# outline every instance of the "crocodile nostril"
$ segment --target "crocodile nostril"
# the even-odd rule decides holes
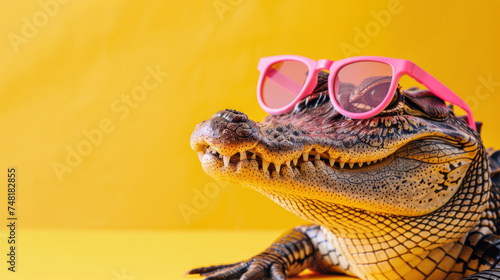
[[[248,116],[245,114],[236,110],[226,109],[227,110],[220,111],[215,114],[214,117],[220,117],[224,119],[229,122],[244,122],[248,121]]]
[[[245,115],[243,112],[232,109],[227,109],[224,111],[230,112],[234,114]]]

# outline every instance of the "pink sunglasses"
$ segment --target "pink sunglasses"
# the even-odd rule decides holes
[[[317,61],[304,57],[293,55],[283,55],[261,58],[258,65],[260,76],[258,84],[258,100],[261,107],[268,113],[274,115],[290,112],[300,100],[311,94],[317,84],[318,73],[323,70],[329,71],[328,83],[329,95],[335,109],[343,115],[353,119],[366,119],[377,115],[387,107],[395,95],[399,80],[404,75],[408,75],[426,87],[436,96],[463,109],[467,114],[468,125],[476,131],[475,123],[469,106],[459,97],[435,78],[413,63],[407,60],[372,56],[364,56],[348,58],[337,61],[333,61],[324,59]]]

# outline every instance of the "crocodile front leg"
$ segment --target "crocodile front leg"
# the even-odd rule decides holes
[[[187,274],[199,274],[203,276],[207,276],[205,280],[239,279],[248,280],[268,278],[274,280],[285,280],[289,276],[296,275],[307,268],[316,271],[330,273],[341,273],[345,271],[347,264],[343,257],[338,254],[326,238],[320,226],[316,225],[311,225],[307,226],[299,226],[286,233],[279,238],[268,248],[263,252],[245,261],[227,265],[221,265],[191,269]]]
[[[474,271],[481,270],[480,272],[471,275],[462,279],[467,280],[483,280],[500,279],[500,236],[498,235],[491,234],[485,236],[479,240],[475,247],[467,267],[467,271]]]

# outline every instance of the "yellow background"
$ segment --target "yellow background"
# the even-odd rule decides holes
[[[256,101],[257,63],[260,57],[283,54],[297,54],[315,59],[326,58],[334,60],[356,55],[375,55],[409,59],[436,77],[469,103],[476,119],[485,123],[482,135],[486,146],[498,146],[500,91],[500,31],[499,2],[433,1],[416,0],[384,1],[282,1],[218,0],[194,1],[99,1],[11,0],[0,2],[0,169],[6,176],[8,167],[16,166],[18,170],[17,212],[22,230],[114,230],[263,229],[284,230],[304,222],[253,190],[218,182],[203,173],[196,154],[189,147],[189,137],[196,124],[225,108],[239,109],[259,122],[265,115]],[[95,132],[103,121],[114,129],[92,145],[80,162],[67,165],[68,149],[75,150],[89,144],[84,131]],[[135,102],[127,115],[112,106],[124,106],[123,95],[130,96],[146,80],[151,87],[139,102]],[[6,182],[0,194],[0,224],[6,222]],[[148,79],[150,68],[169,74],[157,80]],[[64,172],[56,172],[54,166],[67,166]],[[195,209],[188,215],[182,215],[181,209]],[[494,81],[485,87],[485,79]]]

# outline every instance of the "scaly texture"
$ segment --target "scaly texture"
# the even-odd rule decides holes
[[[297,227],[279,239],[262,253],[246,261],[230,265],[194,269],[189,273],[206,275],[208,279],[284,279],[307,268],[325,273],[342,273],[365,279],[463,279],[497,279],[500,256],[499,222],[500,192],[500,157],[498,152],[489,154],[484,147],[478,133],[471,128],[438,98],[428,91],[415,89],[399,90],[389,106],[377,116],[364,120],[353,120],[340,115],[332,106],[325,88],[325,78],[321,75],[315,93],[301,101],[291,113],[277,116],[267,116],[260,124],[250,120],[245,114],[232,110],[221,111],[197,126],[191,137],[192,148],[199,153],[203,169],[210,175],[216,178],[252,187],[293,213],[315,224]],[[354,99],[362,98],[363,92],[357,92],[355,97],[343,97]]]

